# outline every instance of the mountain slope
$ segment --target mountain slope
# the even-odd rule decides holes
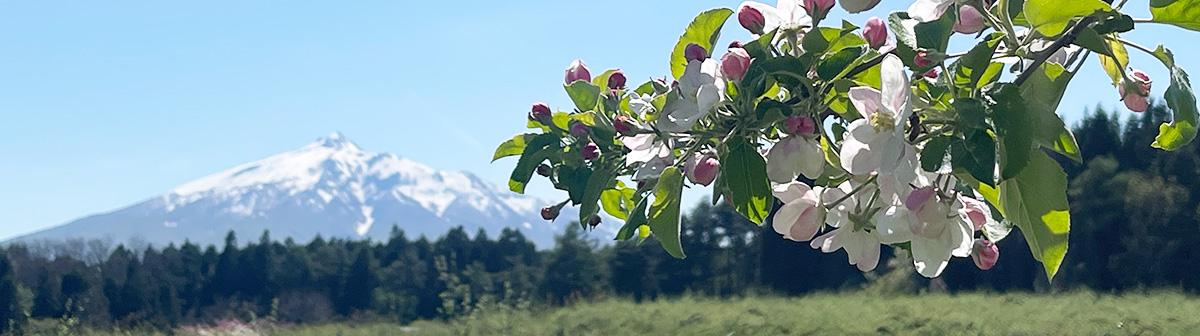
[[[12,241],[28,241],[49,239],[110,237],[119,242],[140,238],[157,245],[187,240],[205,244],[220,244],[229,230],[234,230],[241,241],[255,239],[267,229],[275,239],[291,237],[298,241],[308,241],[318,234],[327,237],[387,239],[393,224],[399,225],[411,237],[422,235],[432,238],[442,235],[451,227],[462,225],[472,234],[482,227],[493,238],[505,227],[516,228],[541,247],[550,247],[561,226],[576,215],[565,210],[557,223],[549,223],[540,218],[539,209],[548,202],[517,194],[490,184],[469,173],[440,171],[390,153],[365,152],[338,132],[295,151],[282,153],[192,181],[162,195],[125,208],[76,220],[63,225],[17,238]]]

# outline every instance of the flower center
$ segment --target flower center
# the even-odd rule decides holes
[[[881,133],[887,131],[891,131],[895,126],[896,119],[889,113],[882,111],[877,111],[869,117],[869,121],[870,125],[874,128],[876,132]]]

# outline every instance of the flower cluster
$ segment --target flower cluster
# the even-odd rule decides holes
[[[495,158],[520,155],[509,186],[520,193],[535,171],[570,197],[541,211],[544,218],[553,221],[567,204],[580,205],[580,225],[600,226],[600,211],[624,221],[617,240],[654,235],[668,252],[682,259],[679,197],[686,183],[712,187],[714,204],[721,198],[749,220],[771,227],[783,237],[825,252],[846,251],[849,263],[865,272],[876,269],[883,245],[909,253],[916,272],[927,277],[939,276],[952,257],[971,258],[980,269],[992,269],[999,257],[997,244],[1013,226],[1020,226],[1034,254],[1052,277],[1065,252],[1068,216],[1065,175],[1048,153],[1078,160],[1079,148],[1055,110],[1072,75],[1101,39],[1109,48],[1095,51],[1126,105],[1135,112],[1147,109],[1151,80],[1145,72],[1125,69],[1129,60],[1112,49],[1126,44],[1152,53],[1178,72],[1169,51],[1151,51],[1119,38],[1127,16],[1106,5],[1052,6],[1058,16],[1027,15],[1030,29],[1013,25],[1016,11],[988,0],[917,0],[903,12],[868,19],[860,26],[844,21],[837,28],[819,26],[836,4],[834,0],[779,0],[775,6],[747,0],[734,9],[714,9],[700,14],[679,41],[671,57],[672,76],[629,87],[624,72],[612,69],[594,78],[583,60],[576,60],[565,70],[564,86],[575,106],[557,113],[541,102],[528,111],[529,127],[542,132],[517,136],[498,147]],[[753,41],[715,45],[721,27],[710,24],[732,17],[752,35]],[[949,36],[958,33],[981,39],[969,52],[947,52]],[[879,0],[841,0],[841,7],[852,14],[875,8]],[[1195,136],[1195,129],[1167,129],[1173,139],[1187,138],[1166,145],[1176,148]],[[1184,74],[1172,76],[1176,94],[1184,84]],[[1006,68],[1016,79],[1001,80]],[[1092,40],[1076,41],[1085,31]]]

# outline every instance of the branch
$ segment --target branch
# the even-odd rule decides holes
[[[1063,47],[1067,45],[1072,44],[1079,34],[1097,19],[1090,16],[1082,19],[1073,26],[1071,30],[1058,40],[1054,42],[1051,46],[1038,53],[1035,57],[1031,66],[1026,69],[1013,83],[1019,86],[1033,75],[1035,69],[1041,66],[1050,56]]]

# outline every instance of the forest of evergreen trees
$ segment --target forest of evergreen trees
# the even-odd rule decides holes
[[[868,275],[847,264],[844,252],[825,255],[801,243],[786,241],[768,227],[754,226],[722,203],[716,207],[702,204],[684,219],[683,247],[689,258],[673,260],[651,239],[641,244],[630,242],[606,245],[570,224],[553,249],[540,251],[517,230],[504,230],[494,240],[482,231],[471,235],[460,227],[435,240],[408,237],[397,228],[386,242],[318,238],[306,243],[273,240],[268,233],[247,244],[230,233],[224,246],[114,246],[104,241],[14,244],[0,250],[0,330],[17,330],[29,319],[72,318],[89,327],[142,327],[164,329],[231,318],[244,319],[269,318],[285,323],[317,323],[350,319],[392,320],[401,323],[418,319],[453,317],[483,302],[519,305],[557,305],[616,296],[644,300],[682,295],[733,296],[752,294],[798,295],[820,290],[849,290],[900,278],[900,291],[941,290],[1041,291],[1082,288],[1104,292],[1161,288],[1200,291],[1200,195],[1191,198],[1192,191],[1200,191],[1200,148],[1192,145],[1173,153],[1149,148],[1160,123],[1170,114],[1161,103],[1125,121],[1097,107],[1073,129],[1083,150],[1084,164],[1061,159],[1071,179],[1069,192],[1073,219],[1069,254],[1052,286],[1017,232],[999,243],[1002,258],[994,269],[980,272],[969,259],[955,258],[940,279],[930,281],[913,274],[909,265],[883,266]]]

